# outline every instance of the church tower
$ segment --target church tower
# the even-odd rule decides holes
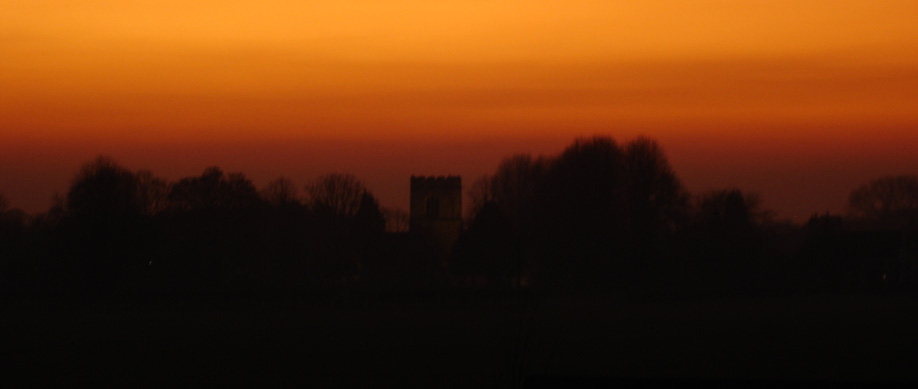
[[[424,236],[433,244],[444,253],[448,253],[459,238],[462,227],[462,193],[461,178],[457,176],[412,176],[410,186],[410,221],[409,228],[411,233]]]

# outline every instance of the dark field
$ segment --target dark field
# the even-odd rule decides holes
[[[660,380],[749,382],[856,382],[889,383],[918,381],[918,300],[912,296],[815,296],[795,298],[735,299],[635,303],[609,299],[531,297],[521,306],[514,297],[415,294],[402,296],[369,295],[289,301],[244,299],[148,301],[141,304],[35,303],[5,303],[2,318],[4,376],[27,378],[32,384],[83,382],[162,385],[182,383],[219,384],[316,384],[327,386],[515,387],[521,371],[529,386],[571,379],[589,379],[575,382],[642,383]]]

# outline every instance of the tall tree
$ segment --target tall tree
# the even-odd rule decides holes
[[[144,261],[137,255],[137,250],[147,235],[142,221],[144,217],[144,205],[138,190],[137,177],[108,157],[99,157],[81,168],[74,179],[64,200],[64,213],[58,233],[61,252],[68,258],[68,280],[73,281],[75,286],[89,290],[110,292],[114,288],[130,287],[130,275],[136,276],[142,267]]]
[[[625,160],[627,175],[627,187],[629,215],[635,235],[651,235],[664,231],[673,231],[687,216],[689,196],[674,172],[658,143],[648,138],[641,137],[627,144],[625,151]]]
[[[476,184],[473,202],[483,204],[487,202],[492,202],[501,208],[502,212],[517,228],[532,223],[541,187],[545,183],[549,162],[546,158],[533,158],[529,155],[521,154],[504,159],[498,167],[494,175]]]
[[[142,206],[139,198],[136,177],[128,170],[118,165],[113,159],[104,156],[82,166],[74,179],[66,196],[65,206],[68,213],[73,216],[100,220],[106,218],[118,218],[140,213]]]
[[[367,191],[362,194],[359,207],[355,214],[353,222],[353,231],[360,237],[368,237],[381,235],[385,232],[386,224],[386,219],[381,210],[377,199]]]

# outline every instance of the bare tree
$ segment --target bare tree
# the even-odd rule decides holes
[[[386,231],[396,233],[408,232],[410,224],[410,215],[405,211],[401,209],[387,209],[382,209],[386,220]]]
[[[163,179],[154,176],[151,171],[146,170],[142,170],[135,173],[138,201],[140,202],[142,211],[145,215],[152,216],[166,209],[168,205],[168,198],[171,187],[170,183]]]
[[[857,188],[849,196],[849,211],[852,216],[874,220],[888,220],[903,217],[910,217],[918,211],[918,175],[901,175],[899,176],[888,176],[879,178]]]
[[[285,177],[280,177],[269,183],[261,190],[261,196],[266,202],[274,206],[281,207],[285,207],[293,204],[299,201],[299,193],[293,181]]]
[[[363,184],[355,177],[349,174],[332,173],[321,176],[313,182],[305,187],[308,194],[309,205],[318,210],[326,211],[338,216],[353,217],[357,212],[360,207],[362,197],[367,190]]]

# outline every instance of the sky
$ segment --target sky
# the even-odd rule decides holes
[[[517,153],[554,154],[581,136],[605,135],[623,142],[642,134],[658,140],[687,188],[696,193],[728,186],[759,193],[766,207],[801,223],[815,212],[842,212],[851,189],[882,174],[918,174],[918,1],[784,0],[451,1],[155,0],[0,0],[0,191],[13,205],[34,213],[48,208],[55,193],[62,193],[81,164],[103,153],[132,169],[148,169],[171,180],[200,173],[209,165],[244,173],[260,186],[281,175],[303,185],[324,172],[351,172],[364,181],[386,207],[407,208],[409,176],[413,174],[461,174],[465,185],[494,170],[502,158]]]

